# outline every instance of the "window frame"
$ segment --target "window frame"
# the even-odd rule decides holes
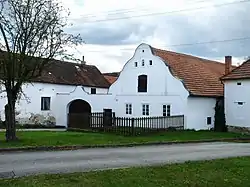
[[[212,118],[213,117],[209,116],[207,118],[207,125],[212,125]]]
[[[43,96],[42,98],[41,96],[41,111],[50,111],[51,109],[51,97],[47,97]],[[48,104],[46,104],[46,100],[48,99]]]
[[[171,117],[171,106],[172,105],[168,104],[166,110],[168,118],[170,115]]]
[[[97,89],[95,88],[91,88],[91,94],[95,95],[97,93]],[[94,91],[94,92],[93,93],[93,91]]]
[[[165,117],[170,117],[171,115],[171,104],[163,104],[162,107],[162,115]]]
[[[167,116],[167,106],[168,105],[164,104],[162,106],[162,114],[164,117]]]
[[[126,111],[124,112],[128,115],[132,115],[132,104],[130,103],[126,103],[125,106],[126,107],[125,109]]]
[[[138,79],[137,82],[138,80],[137,87],[137,92],[142,93],[147,93],[148,91],[148,76],[144,74],[140,75],[139,75],[137,79]]]
[[[145,116],[149,116],[150,114],[150,105],[145,103],[143,104],[142,105],[142,115]]]

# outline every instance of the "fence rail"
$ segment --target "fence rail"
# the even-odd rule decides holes
[[[184,115],[169,116],[149,117],[134,118],[120,117],[115,117],[114,113],[113,112],[112,117],[108,116],[105,116],[104,113],[92,113],[90,119],[90,123],[87,129],[91,129],[96,131],[109,132],[124,135],[136,135],[145,134],[162,131],[167,131],[171,129],[181,130],[184,129]],[[86,125],[84,127],[86,130]]]

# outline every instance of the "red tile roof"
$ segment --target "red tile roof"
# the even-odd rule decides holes
[[[185,54],[178,53],[154,48],[152,48],[153,53],[157,56],[161,57],[164,61],[169,67],[174,76],[182,80],[184,85],[190,93],[191,95],[198,96],[214,97],[215,96],[223,96],[223,89],[224,91],[223,85],[220,80],[220,77],[224,75],[225,69],[225,64],[215,61],[205,59]]]
[[[219,96],[223,96],[224,92],[224,88],[222,82],[221,84],[220,78],[224,75],[225,71],[225,63],[209,60],[198,57],[180,53],[158,49],[151,47],[153,54],[160,57],[170,68],[170,70],[174,76],[181,80],[188,91],[189,91],[190,95],[196,96],[215,97]],[[109,76],[108,79],[111,79],[111,85],[113,80],[116,80],[119,75],[119,72],[114,72],[112,73],[105,73],[104,76]],[[232,66],[232,69],[237,68],[234,66]]]
[[[57,84],[74,85],[90,86],[91,87],[109,88],[110,84],[105,78],[96,66],[90,65],[80,64],[56,60],[51,63],[49,67],[43,71],[41,76],[40,77],[33,80],[33,81],[38,82]]]
[[[221,76],[221,80],[227,80],[242,79],[250,79],[250,60],[248,60],[246,61],[239,66],[233,70],[228,74],[222,77]]]
[[[51,60],[44,68],[42,71],[40,76],[28,81],[35,82],[47,83],[56,84],[73,85],[86,86],[92,87],[109,88],[110,84],[105,78],[96,66],[76,63],[57,60]],[[33,59],[30,59],[29,63],[25,63],[24,66],[25,69],[33,68],[32,66],[36,65],[41,62],[39,61],[43,59],[42,58],[30,57]],[[3,61],[5,59],[4,56],[5,54],[6,56],[6,52],[0,50],[0,57]],[[15,66],[18,67],[20,66]]]
[[[118,77],[116,76],[104,75],[104,76],[109,83],[112,84],[116,81]]]

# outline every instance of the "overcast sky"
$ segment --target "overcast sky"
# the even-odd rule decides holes
[[[136,47],[141,43],[147,43],[154,47],[193,55],[223,61],[225,55],[229,55],[233,56],[233,64],[241,63],[246,56],[250,56],[250,13],[250,1],[232,0],[152,0],[128,0],[124,1],[112,0],[62,0],[65,6],[71,10],[70,21],[74,25],[68,28],[67,32],[81,35],[86,44],[80,47],[74,52],[76,57],[80,58],[84,55],[88,64],[94,64],[103,72],[120,71],[123,66],[132,56]],[[193,45],[181,45],[215,41],[232,40],[232,41]],[[249,39],[238,40],[233,39],[245,38]]]

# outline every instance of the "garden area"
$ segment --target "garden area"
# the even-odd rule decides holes
[[[235,138],[250,138],[250,136],[237,133],[224,132],[204,131],[184,131],[186,130],[181,131],[161,132],[153,134],[141,136],[124,136],[112,134],[104,133],[82,132],[73,132],[63,131],[61,132],[57,131],[53,132],[47,131],[17,131],[17,135],[20,141],[12,142],[5,142],[5,132],[0,132],[0,148],[23,147],[53,146],[84,146],[107,145],[119,145],[148,143],[171,142],[181,142],[209,140],[219,140]]]
[[[0,186],[5,187],[49,187],[53,186],[68,187],[75,186],[108,187],[164,187],[162,186],[171,187],[237,187],[245,187],[250,186],[250,157],[241,157],[237,158],[233,158],[209,161],[191,162],[187,162],[183,164],[176,164],[151,167],[140,167],[124,169],[100,171],[96,171],[87,173],[63,174],[34,176],[12,179],[4,179],[0,180]]]

